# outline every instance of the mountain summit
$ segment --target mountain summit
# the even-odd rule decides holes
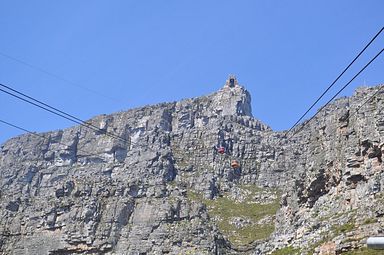
[[[81,126],[36,135],[28,134],[13,138],[0,146],[0,251],[5,254],[269,254],[338,254],[344,251],[364,249],[361,240],[380,232],[384,208],[380,202],[384,194],[381,188],[384,184],[382,158],[384,123],[381,112],[384,96],[382,92],[363,105],[381,87],[361,88],[351,97],[339,99],[327,107],[295,136],[288,140],[282,132],[274,132],[266,125],[252,117],[250,95],[237,81],[235,76],[230,76],[223,87],[211,95],[139,108],[109,115],[100,115],[86,122],[99,128],[94,130]]]

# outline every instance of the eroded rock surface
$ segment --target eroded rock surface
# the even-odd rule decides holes
[[[100,128],[96,131],[80,126],[42,134],[46,139],[29,134],[10,139],[0,147],[0,252],[7,254],[267,254],[278,249],[290,249],[303,254],[318,254],[326,250],[335,253],[364,247],[362,241],[369,235],[380,234],[383,228],[382,218],[384,214],[383,170],[382,159],[384,123],[382,92],[355,112],[379,87],[361,88],[351,97],[339,99],[329,106],[292,138],[288,139],[283,132],[274,132],[266,125],[252,117],[249,92],[237,84],[227,81],[226,86],[211,95],[169,103],[160,104],[93,118],[87,123]],[[233,160],[241,166],[235,169],[230,166]],[[106,135],[111,133],[118,135],[120,140]]]

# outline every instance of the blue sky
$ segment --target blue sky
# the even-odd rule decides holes
[[[354,0],[290,1],[252,0],[230,1],[226,0],[162,1],[93,0],[41,1],[4,0],[0,2],[0,82],[19,90],[83,119],[88,119],[94,116],[161,102],[168,102],[212,93],[222,87],[229,73],[237,75],[239,82],[249,90],[252,96],[253,115],[276,130],[287,130],[368,42],[384,24],[383,20],[384,0]],[[66,128],[74,124],[0,93],[0,119],[37,132]],[[357,86],[383,84],[384,56],[380,56],[366,71],[353,82],[343,95],[350,95]],[[366,53],[335,87],[334,92],[342,86],[384,46],[384,32]],[[0,124],[0,143],[23,132]],[[14,59],[27,63],[33,67],[20,63]]]

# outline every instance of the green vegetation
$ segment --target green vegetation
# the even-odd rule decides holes
[[[301,252],[301,250],[297,248],[290,247],[286,247],[275,251],[270,254],[273,255],[293,255],[300,254]]]
[[[313,254],[316,248],[327,242],[331,240],[335,237],[339,235],[344,233],[349,232],[356,228],[355,221],[351,219],[351,222],[346,223],[342,225],[333,225],[330,232],[327,235],[323,236],[321,240],[313,244],[309,247],[309,253],[307,254]],[[349,238],[343,240],[343,243],[345,243],[353,241],[357,241],[360,240],[353,237],[349,237]],[[355,254],[359,254],[361,253],[357,253]]]
[[[190,200],[202,202],[207,206],[210,216],[215,220],[218,227],[222,234],[226,236],[231,243],[235,245],[246,245],[253,242],[253,241],[267,238],[274,232],[274,223],[272,219],[267,219],[262,223],[257,223],[262,219],[274,216],[279,208],[279,199],[280,195],[278,191],[270,189],[262,189],[248,185],[239,187],[243,192],[245,199],[241,202],[236,201],[229,197],[228,194],[224,194],[225,196],[212,200],[202,198],[202,196],[194,192],[189,191],[187,194]],[[255,196],[261,193],[261,192],[270,194],[272,196],[277,196],[269,203],[257,203],[253,200]],[[237,226],[232,222],[236,219],[243,220],[243,224]]]
[[[333,221],[340,219],[338,218],[349,216],[347,217],[352,218],[356,216],[357,209],[352,209],[354,210],[350,210],[347,212],[338,212],[340,213],[326,215],[319,218],[320,221],[326,221],[335,220]]]
[[[353,222],[349,222],[342,225],[338,226],[333,226],[333,229],[332,229],[336,236],[342,233],[348,232],[352,231],[355,227],[355,223]]]
[[[277,211],[274,210],[274,206],[264,206],[252,205],[236,204],[232,201],[225,198],[223,198],[216,201],[218,203],[210,203],[208,208],[210,214],[216,216],[218,220],[218,226],[222,233],[228,237],[229,241],[235,244],[242,245],[250,243],[256,240],[267,238],[274,230],[274,224],[265,224],[259,225],[253,224],[249,226],[237,227],[229,222],[233,216],[238,217],[247,218],[254,222],[269,214],[273,214]]]
[[[189,190],[188,192],[187,190],[187,198],[191,201],[204,202],[203,200],[203,196],[198,193],[194,192]]]
[[[363,225],[371,224],[379,222],[378,221],[378,219],[376,218],[368,218],[364,220]]]

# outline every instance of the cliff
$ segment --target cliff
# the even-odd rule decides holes
[[[380,234],[384,214],[382,184],[382,155],[384,124],[382,114],[384,94],[380,93],[356,113],[356,109],[368,99],[378,88],[360,88],[352,97],[339,99],[325,109],[297,135],[288,139],[283,132],[273,132],[267,125],[252,117],[250,95],[245,89],[229,79],[224,87],[211,95],[176,102],[144,107],[114,114],[97,116],[87,122],[100,128],[96,132],[82,126],[41,134],[44,138],[28,134],[11,139],[0,147],[0,251],[5,254],[265,254],[289,251],[306,254],[322,254],[326,251],[340,252],[362,248],[366,236]],[[121,139],[110,138],[106,133],[117,134]],[[234,160],[239,167],[230,166]]]

